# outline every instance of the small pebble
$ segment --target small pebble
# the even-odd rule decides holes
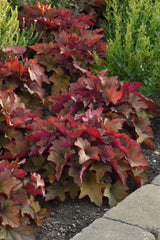
[[[160,153],[159,151],[154,151],[155,154],[159,155]]]

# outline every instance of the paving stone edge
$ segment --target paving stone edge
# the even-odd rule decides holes
[[[160,198],[159,194],[160,190],[160,174],[149,184],[145,185],[141,187],[131,194],[116,206],[107,211],[102,217],[97,219],[92,223],[81,231],[81,232],[77,234],[69,240],[102,240],[100,239],[107,240],[122,240],[120,239],[127,240],[160,240],[160,223],[158,223],[160,218],[159,216],[160,210]],[[140,198],[145,199],[146,196],[144,195],[146,190],[144,187],[151,192],[147,194],[155,195],[153,193],[158,190],[157,204],[154,205],[154,199],[151,198],[150,202],[145,203],[150,205],[145,207],[149,209],[149,210],[158,214],[158,222],[156,223],[157,218],[151,224],[149,220],[146,224],[137,220],[136,223],[136,218],[132,221],[129,217],[120,215],[121,211],[124,207],[131,209],[129,204],[131,199],[137,194],[137,196],[140,200]],[[127,234],[127,230],[130,233],[124,237],[123,234]],[[151,205],[153,200],[153,206]],[[147,218],[152,216],[146,216]],[[123,232],[120,230],[123,229]],[[136,215],[136,211],[134,214]]]

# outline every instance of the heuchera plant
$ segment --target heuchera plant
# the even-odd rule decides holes
[[[79,198],[89,195],[91,201],[95,202],[97,205],[101,205],[103,196],[108,197],[111,207],[118,201],[124,198],[125,194],[125,188],[127,184],[127,178],[130,174],[140,185],[144,177],[143,169],[147,168],[148,163],[143,154],[140,145],[142,142],[153,149],[152,137],[153,139],[153,134],[148,117],[153,112],[157,113],[157,108],[150,100],[137,92],[137,88],[142,84],[134,82],[132,83],[127,82],[123,83],[119,83],[116,77],[109,78],[104,76],[106,71],[102,71],[95,76],[90,71],[85,71],[86,76],[82,77],[75,83],[71,83],[68,91],[63,88],[62,92],[49,97],[49,107],[53,116],[48,116],[47,119],[52,125],[52,133],[45,130],[33,133],[29,136],[32,149],[31,155],[45,153],[46,149],[49,154],[42,173],[43,178],[51,184],[47,188],[46,200],[50,200],[58,197],[63,201],[67,192],[74,198],[80,193]],[[118,193],[121,188],[121,194]],[[77,64],[75,67],[79,68]]]
[[[37,225],[42,225],[42,218],[48,216],[48,212],[46,208],[41,208],[39,204],[35,199],[36,195],[45,196],[45,188],[44,181],[38,173],[28,173],[20,167],[25,163],[25,159],[28,155],[29,144],[26,137],[32,129],[33,121],[41,115],[33,113],[30,110],[25,108],[25,106],[17,95],[11,90],[0,89],[0,94],[0,152],[1,150],[0,163],[0,239],[23,239],[27,240],[31,239],[35,239],[33,228],[29,226],[29,219],[34,220]],[[21,158],[24,161],[20,161]]]
[[[30,47],[32,49],[37,52],[35,58],[44,66],[49,73],[50,77],[50,81],[54,83],[53,93],[59,90],[63,87],[68,85],[70,81],[74,81],[77,80],[77,77],[80,72],[74,67],[74,63],[77,63],[88,70],[91,69],[94,62],[93,53],[92,55],[93,50],[97,52],[97,54],[105,52],[106,48],[106,44],[100,39],[104,36],[98,33],[102,33],[103,29],[97,29],[93,30],[94,25],[92,21],[93,16],[89,15],[81,14],[77,16],[73,17],[71,11],[65,8],[52,8],[43,4],[38,3],[34,6],[25,6],[23,10],[20,13],[19,19],[25,17],[25,21],[31,23],[36,19],[37,21],[36,27],[39,32],[43,31],[42,39],[42,43],[37,43]]]
[[[114,205],[125,197],[128,177],[132,176],[138,184],[142,185],[144,178],[144,169],[147,168],[148,162],[144,156],[140,144],[142,143],[153,149],[153,135],[149,119],[153,113],[157,114],[157,108],[152,102],[137,91],[141,84],[136,82],[118,82],[117,77],[105,77],[106,69],[95,75],[90,71],[93,60],[92,55],[93,49],[100,53],[105,50],[105,45],[101,40],[100,30],[90,30],[92,16],[81,15],[73,17],[70,11],[64,8],[56,9],[37,3],[35,7],[25,7],[23,14],[27,10],[31,17],[25,19],[32,22],[34,18],[38,21],[37,26],[39,30],[45,30],[41,43],[35,45],[31,48],[35,50],[37,60],[24,57],[26,48],[19,46],[2,48],[6,56],[4,61],[0,60],[0,160],[0,238],[7,240],[21,239],[25,240],[34,239],[33,229],[29,225],[29,219],[34,220],[38,226],[42,224],[42,218],[48,214],[47,210],[40,207],[35,200],[37,195],[44,197],[46,201],[54,199],[58,197],[63,201],[67,195],[82,198],[88,194],[91,201],[100,206],[104,197],[108,198],[110,206]],[[54,82],[54,87],[51,95],[45,100],[46,92],[42,85]],[[44,104],[48,109],[46,114]],[[48,40],[43,37],[48,35]],[[49,74],[45,75],[45,69]],[[47,75],[50,75],[49,81]]]
[[[0,87],[6,89],[10,89],[14,91],[17,95],[21,97],[21,100],[25,103],[27,107],[36,111],[41,111],[43,106],[42,105],[43,99],[45,92],[44,88],[42,88],[42,83],[50,83],[46,74],[45,73],[43,68],[38,64],[36,59],[32,59],[24,58],[23,56],[25,53],[26,49],[22,46],[13,46],[11,47],[6,47],[2,49],[5,54],[6,54],[6,58],[3,63],[2,59],[0,59],[0,77],[1,81],[0,83]],[[34,99],[34,103],[33,105],[33,101]]]
[[[38,178],[39,176],[35,174],[31,174],[31,180],[25,175],[27,175],[25,171],[19,168],[18,161],[14,161],[10,163],[7,161],[1,161],[0,164],[0,239],[18,239],[22,240],[23,239],[35,239],[34,229],[29,225],[30,221],[28,220],[30,219],[34,220],[37,225],[40,226],[42,225],[42,218],[48,216],[48,212],[46,208],[41,208],[39,204],[35,199],[34,195],[43,195],[43,187]],[[38,187],[41,186],[42,188]]]

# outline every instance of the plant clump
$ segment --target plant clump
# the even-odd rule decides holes
[[[138,91],[142,84],[140,82],[118,81],[118,77],[112,76],[107,76],[108,71],[105,69],[94,74],[93,67],[95,53],[104,53],[107,45],[102,40],[102,29],[93,29],[92,16],[83,14],[74,17],[69,9],[61,8],[57,9],[38,3],[34,6],[25,6],[19,17],[21,21],[25,16],[25,22],[30,26],[36,18],[36,30],[39,34],[43,30],[40,42],[28,47],[37,54],[27,53],[25,46],[3,46],[2,51],[5,57],[0,59],[0,200],[0,239],[5,240],[25,239],[26,240],[35,239],[34,231],[30,224],[33,220],[38,226],[42,224],[42,219],[48,215],[47,209],[41,207],[37,199],[48,201],[58,198],[62,201],[67,197],[76,198],[82,198],[88,196],[92,202],[99,206],[103,204],[103,198],[107,198],[110,206],[114,206],[127,195],[128,181],[129,177],[133,178],[140,186],[147,180],[144,171],[148,166],[148,162],[144,155],[141,147],[141,143],[153,149],[153,134],[150,122],[150,118],[158,114],[157,108],[153,102]],[[103,61],[98,56],[96,61]]]

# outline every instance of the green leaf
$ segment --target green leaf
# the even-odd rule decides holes
[[[20,226],[20,222],[18,217],[19,211],[19,210],[14,204],[13,206],[13,201],[7,199],[6,201],[1,203],[0,212],[0,214],[2,218],[2,225],[8,225],[14,228],[14,227],[18,227]]]
[[[46,163],[44,167],[45,171],[44,174],[47,178],[48,177],[50,183],[53,183],[54,181],[54,177],[55,179],[53,172],[54,174],[55,168],[55,164],[51,162],[47,163]]]
[[[48,187],[47,190],[48,191],[45,198],[46,201],[56,199],[54,198],[59,197],[61,201],[64,201],[65,199],[65,187],[59,183],[54,183],[54,184]]]
[[[34,230],[31,226],[23,225],[17,228],[12,228],[9,226],[0,226],[0,239],[3,240],[34,240],[36,239],[35,236]]]
[[[108,172],[112,172],[112,168],[110,164],[106,162],[107,163],[99,162],[95,162],[91,165],[90,170],[92,170],[96,172],[97,180],[98,181],[100,181],[107,171]]]
[[[104,196],[108,197],[109,205],[111,207],[115,206],[118,202],[122,201],[127,195],[127,193],[125,191],[127,190],[125,186],[124,186],[120,180],[116,181],[113,185],[109,184],[108,184],[104,191]]]
[[[83,180],[82,185],[81,192],[79,196],[80,199],[88,195],[92,203],[93,201],[97,206],[101,206],[102,204],[102,197],[103,197],[102,193],[102,189],[106,186],[106,184],[97,182],[97,178],[95,173],[88,171],[86,171],[83,175]]]
[[[56,165],[56,176],[57,180],[59,180],[61,176],[63,169],[67,162],[70,155],[72,155],[74,152],[74,150],[70,148],[66,148],[60,145],[59,141],[54,141],[52,144],[51,148],[50,149],[50,156],[49,154],[48,160],[55,163]]]
[[[52,95],[59,91],[63,88],[67,88],[70,82],[70,76],[65,74],[63,70],[61,69],[55,69],[56,74],[55,72],[49,79],[50,81],[54,83],[53,87],[52,88]]]

